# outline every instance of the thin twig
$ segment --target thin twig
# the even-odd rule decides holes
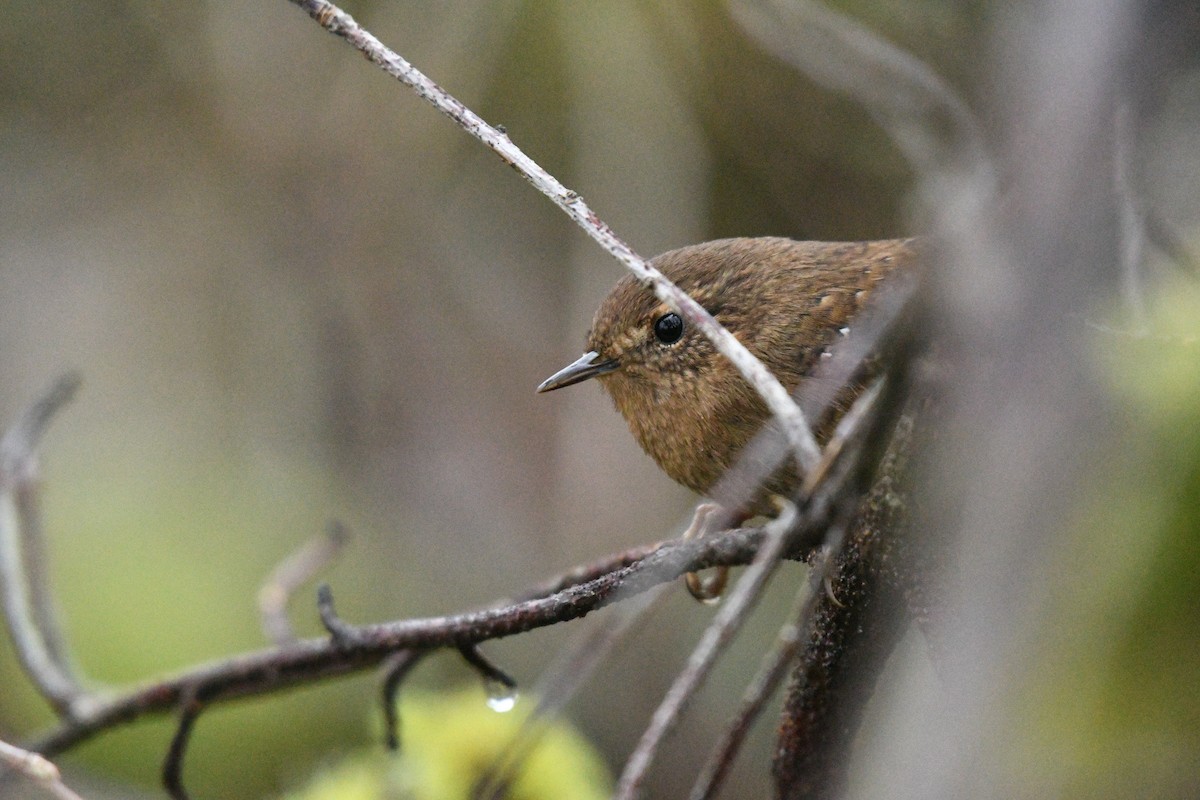
[[[358,635],[358,629],[340,619],[336,611],[331,586],[323,583],[317,588],[317,607],[320,620],[328,632],[334,645],[338,647],[347,647]]]
[[[937,175],[951,163],[963,164],[984,179],[991,174],[986,142],[981,125],[962,98],[924,62],[876,35],[861,24],[821,3],[804,0],[737,0],[730,4],[733,15],[746,31],[773,54],[825,87],[845,93],[859,103],[891,137],[920,176]]]
[[[759,670],[745,691],[741,704],[728,724],[721,738],[713,748],[707,761],[698,776],[689,795],[689,800],[710,800],[719,789],[754,722],[764,708],[767,701],[782,681],[803,644],[803,636],[811,616],[814,595],[821,590],[810,581],[798,590],[788,622],[781,629],[771,650],[764,655]]]
[[[179,707],[179,721],[163,764],[162,781],[164,787],[173,800],[188,800],[188,795],[183,785],[182,774],[184,758],[194,724],[206,706],[200,698],[199,692],[194,688],[185,693]]]
[[[663,584],[610,612],[601,624],[591,631],[543,674],[534,690],[539,702],[522,724],[520,729],[480,780],[472,800],[502,800],[505,792],[512,784],[514,777],[537,746],[550,721],[558,715],[569,700],[632,626],[665,597],[670,586]]]
[[[668,691],[623,769],[614,796],[617,800],[632,800],[640,795],[641,786],[662,740],[673,728],[686,705],[707,676],[716,658],[743,623],[782,557],[795,521],[796,507],[789,503],[777,518],[767,525],[767,535],[755,558],[705,632],[682,671]],[[863,437],[869,432],[877,432],[876,426],[863,423],[876,409],[883,381],[881,377],[866,391],[861,394],[840,421],[822,461],[809,475],[820,475],[820,483],[814,486],[804,485],[800,497],[806,508],[823,505],[826,499],[819,490],[842,486],[845,479],[856,474],[862,449]],[[825,547],[832,553],[840,547],[845,527],[843,520],[835,520],[825,533]],[[830,558],[825,558],[814,572],[814,579],[823,582],[829,574]]]
[[[480,652],[478,644],[463,644],[458,646],[458,653],[479,675],[484,681],[488,699],[497,700],[500,696],[511,699],[516,696],[517,680],[498,667],[486,656]]]
[[[56,412],[71,399],[79,385],[79,377],[72,373],[59,378],[43,396],[28,408],[0,440],[0,589],[4,615],[19,660],[38,690],[60,714],[71,716],[81,712],[77,706],[83,695],[83,690],[68,661],[48,586],[37,505],[33,495],[36,471],[36,447],[47,425]]]
[[[503,133],[489,124],[364,29],[348,14],[326,0],[291,0],[328,31],[344,39],[385,72],[405,84],[489,148],[560,208],[601,246],[645,283],[652,286],[657,297],[703,333],[759,393],[782,427],[802,473],[820,461],[820,451],[805,416],[776,377],[738,340],[697,303],[638,255],[605,224],[577,193],[567,188],[530,158]]]
[[[268,639],[278,644],[293,642],[297,638],[287,614],[287,609],[294,592],[332,562],[342,550],[349,538],[349,531],[339,522],[335,521],[330,523],[325,532],[310,539],[283,560],[273,569],[258,593],[258,604],[262,626]]]
[[[631,800],[639,795],[641,784],[663,738],[674,726],[685,706],[708,674],[717,656],[746,619],[749,611],[757,601],[779,562],[797,515],[795,507],[789,503],[767,527],[768,532],[764,544],[701,638],[684,668],[653,715],[637,746],[625,765],[614,795],[615,800]]]
[[[1119,225],[1118,240],[1122,295],[1129,313],[1130,324],[1135,334],[1147,333],[1149,316],[1146,305],[1144,260],[1147,237],[1144,205],[1137,189],[1134,173],[1137,143],[1135,139],[1136,129],[1133,110],[1127,100],[1118,104],[1114,117],[1113,189],[1116,201]]]
[[[80,796],[62,782],[60,771],[55,764],[37,753],[25,750],[0,740],[0,761],[48,791],[52,795],[60,800],[83,800]]]
[[[389,751],[397,752],[400,748],[400,728],[397,695],[401,686],[408,675],[428,651],[414,650],[406,650],[395,654],[383,665],[384,677],[381,688],[381,699],[383,710],[385,729],[385,745]]]

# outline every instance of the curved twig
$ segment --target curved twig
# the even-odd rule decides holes
[[[426,653],[425,651],[408,650],[397,653],[384,663],[384,677],[381,688],[381,698],[385,727],[385,745],[387,749],[394,752],[400,749],[399,714],[397,704],[397,695],[403,682],[410,672],[421,660]]]
[[[281,561],[272,571],[258,592],[258,604],[262,627],[269,640],[277,644],[283,644],[295,641],[297,637],[287,615],[287,608],[296,590],[332,562],[342,550],[349,538],[349,531],[339,522],[333,520],[322,534],[311,538]]]
[[[188,795],[183,785],[182,775],[183,761],[193,728],[199,716],[205,708],[205,703],[200,699],[199,692],[193,688],[184,694],[179,706],[179,721],[163,763],[162,774],[162,784],[173,800],[188,800]]]
[[[68,660],[50,594],[40,538],[40,517],[34,495],[36,479],[36,447],[50,420],[74,395],[80,383],[78,374],[70,373],[59,378],[44,395],[30,406],[0,440],[0,593],[0,603],[19,660],[38,690],[59,713],[69,717],[82,712],[84,691]]]

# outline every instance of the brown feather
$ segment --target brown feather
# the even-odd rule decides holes
[[[844,243],[805,242],[779,238],[740,238],[714,241],[670,251],[655,258],[652,263],[726,327],[791,390],[812,373],[823,352],[842,336],[879,282],[896,269],[909,269],[918,257],[913,239]],[[767,410],[756,392],[702,334],[689,326],[679,341],[665,346],[654,337],[653,323],[669,310],[650,291],[629,275],[617,283],[595,315],[586,346],[600,354],[598,360],[617,359],[620,367],[598,377],[642,447],[672,479],[704,494],[734,462],[738,453],[767,420]],[[795,479],[793,473],[776,476],[767,489],[776,492],[788,491]],[[818,438],[824,439],[836,421],[836,412],[818,426]],[[853,400],[853,388],[839,398],[842,407]]]

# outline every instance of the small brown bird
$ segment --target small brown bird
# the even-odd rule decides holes
[[[597,377],[641,446],[672,479],[705,495],[770,416],[759,395],[699,331],[692,329],[634,277],[627,274],[615,286],[596,312],[583,356],[544,381],[537,389],[541,393]],[[914,240],[888,240],[846,243],[795,241],[783,238],[731,238],[686,247],[661,254],[650,262],[708,311],[773,372],[789,392],[810,375],[830,346],[847,333],[874,287],[894,270],[908,269],[917,260]],[[767,511],[769,494],[792,495],[796,485],[795,470],[786,467],[768,481],[761,496],[742,510],[741,518]],[[818,441],[826,440],[839,414],[836,409],[816,426]]]

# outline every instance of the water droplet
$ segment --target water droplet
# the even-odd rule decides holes
[[[515,687],[511,687],[497,680],[489,680],[484,683],[488,696],[486,701],[489,708],[498,713],[507,713],[514,708],[518,699],[518,693]]]

